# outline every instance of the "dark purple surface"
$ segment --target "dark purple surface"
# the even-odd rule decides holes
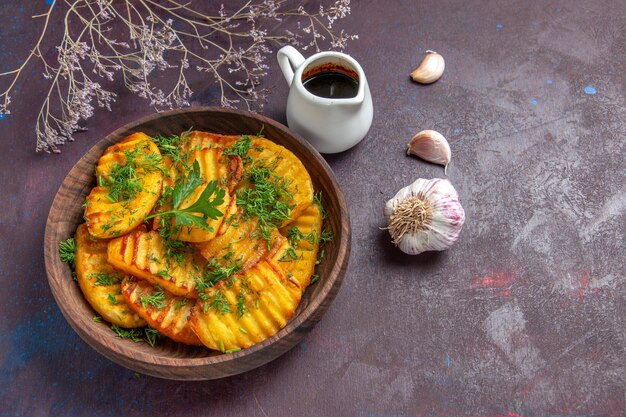
[[[365,69],[374,98],[375,116],[371,132],[358,147],[328,159],[349,202],[353,231],[351,266],[332,308],[304,341],[280,359],[246,374],[218,381],[182,383],[138,375],[103,358],[83,342],[66,323],[52,297],[45,276],[42,248],[44,225],[54,194],[72,165],[101,137],[123,124],[153,111],[144,102],[122,93],[112,113],[100,111],[59,155],[34,154],[34,124],[45,85],[39,67],[30,67],[14,95],[13,115],[1,120],[0,185],[0,281],[2,292],[0,331],[0,416],[234,415],[257,416],[620,416],[625,415],[625,313],[624,268],[626,185],[626,3],[622,1],[369,1],[353,1],[351,17],[337,24],[361,37],[347,48]],[[435,128],[448,138],[454,155],[447,175],[459,192],[468,218],[459,243],[448,252],[409,257],[393,248],[383,227],[382,207],[389,197],[416,178],[443,177],[443,169],[404,155],[405,145],[416,131]],[[47,8],[45,0],[2,6],[0,70],[13,68],[30,48],[40,28],[29,17]],[[443,79],[429,86],[416,85],[407,78],[427,49],[437,50],[447,61]],[[265,85],[272,90],[264,114],[284,123],[287,87],[273,58]],[[199,77],[192,82],[197,104],[216,105],[209,78]]]

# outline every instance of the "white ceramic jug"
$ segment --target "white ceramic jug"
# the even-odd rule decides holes
[[[371,126],[373,115],[373,108],[371,95],[364,72],[358,62],[348,55],[337,52],[320,52],[306,59],[293,47],[286,46],[279,50],[277,56],[280,67],[290,88],[286,113],[288,126],[306,139],[321,153],[338,153],[353,147],[363,139]],[[358,83],[355,96],[347,98],[328,98],[313,94],[305,88],[304,82],[316,75],[334,71],[347,75]]]

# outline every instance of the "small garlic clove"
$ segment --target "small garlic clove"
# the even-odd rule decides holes
[[[443,165],[446,171],[451,159],[451,150],[447,141],[443,135],[436,131],[432,130],[423,130],[414,136],[408,145],[407,154],[410,155],[415,155],[427,161],[442,165]]]
[[[442,56],[436,52],[429,50],[428,49],[427,54],[420,64],[411,74],[411,78],[415,81],[422,84],[429,84],[434,82],[441,78],[445,68],[445,62]]]

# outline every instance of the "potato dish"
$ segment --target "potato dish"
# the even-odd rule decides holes
[[[76,279],[87,301],[98,314],[93,320],[106,320],[118,335],[136,339],[140,328],[183,344],[203,346],[220,352],[233,352],[257,344],[278,332],[292,317],[306,288],[317,279],[313,272],[320,259],[320,244],[330,239],[330,233],[323,229],[323,210],[319,196],[315,196],[311,178],[301,161],[290,151],[261,136],[236,136],[188,131],[173,137],[151,137],[139,131],[106,149],[95,167],[97,183],[86,198],[83,224],[78,226],[71,246],[63,241],[61,250],[68,258],[68,247],[72,247]]]

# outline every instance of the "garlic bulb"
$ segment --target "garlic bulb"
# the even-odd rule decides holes
[[[451,159],[451,150],[447,141],[443,135],[436,131],[432,130],[423,130],[414,136],[408,145],[407,154],[413,154],[427,161],[442,165],[444,166],[444,172],[447,172],[447,167]]]
[[[436,52],[430,50],[426,51],[426,55],[420,64],[411,74],[411,78],[415,81],[422,84],[429,84],[438,80],[443,74],[445,67],[445,62],[443,57]]]
[[[391,199],[387,202],[384,211],[388,224],[388,229],[394,244],[407,254],[415,255],[427,251],[439,251],[444,250],[451,246],[458,238],[465,220],[465,213],[458,199],[458,194],[450,182],[444,179],[433,179],[429,180],[420,178],[408,186],[403,188]]]

